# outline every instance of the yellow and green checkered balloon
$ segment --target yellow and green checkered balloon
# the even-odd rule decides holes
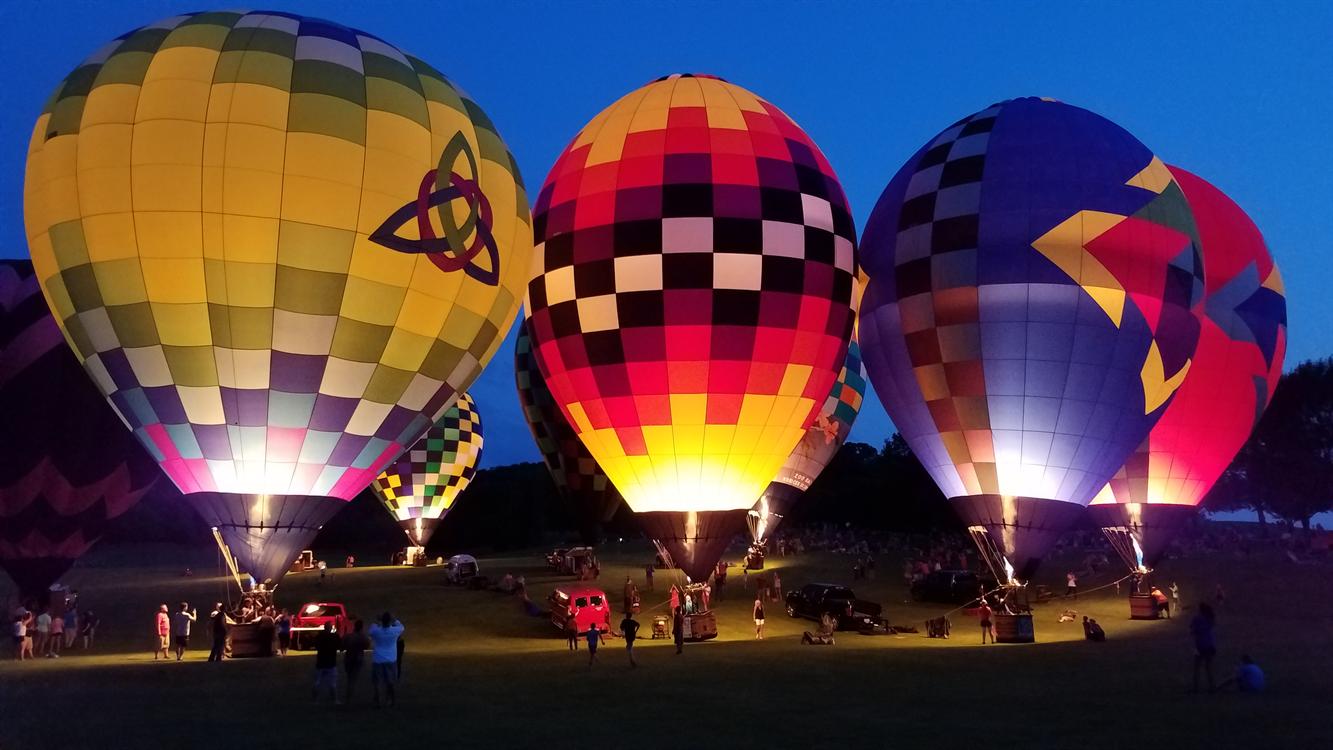
[[[475,379],[512,324],[529,270],[532,240],[528,201],[514,160],[482,109],[433,67],[368,33],[320,20],[276,12],[208,12],[169,18],[123,35],[89,57],[61,82],[38,119],[31,138],[25,180],[25,217],[31,254],[48,302],[72,347],[116,410],[183,492],[351,498],[430,427]]]
[[[24,201],[31,251],[49,300],[74,348],[108,397],[183,490],[268,491],[350,497],[370,482],[379,467],[422,434],[481,369],[517,310],[516,293],[528,270],[530,235],[527,202],[513,159],[479,107],[431,67],[370,35],[321,21],[282,14],[206,13],[169,19],[124,35],[91,57],[62,82],[33,130]],[[434,187],[456,179],[471,196],[446,203],[443,225],[462,240],[442,242],[444,263],[432,262],[431,252],[403,252],[375,241],[380,225],[407,205],[433,228],[435,216],[415,211],[426,174]],[[478,237],[482,246],[462,272],[439,267],[463,258]]]
[[[458,497],[471,482],[476,472],[483,444],[482,422],[473,399],[465,392],[457,401],[423,437],[394,461],[378,476],[373,485],[375,492],[415,546],[424,546],[439,523],[453,507]]]

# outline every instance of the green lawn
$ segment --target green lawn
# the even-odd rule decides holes
[[[629,670],[620,640],[610,641],[591,670],[584,650],[572,655],[547,620],[525,616],[513,597],[442,586],[440,569],[336,568],[322,591],[313,573],[287,577],[279,601],[290,608],[317,597],[343,601],[364,618],[390,607],[406,623],[408,648],[400,704],[394,709],[310,705],[311,655],[208,664],[202,636],[184,664],[152,662],[152,617],[157,605],[188,599],[203,613],[223,588],[222,578],[178,575],[186,564],[212,572],[217,565],[207,550],[101,548],[66,578],[104,619],[96,651],[22,664],[0,660],[0,748],[136,748],[403,747],[565,747],[589,743],[593,747],[924,747],[939,740],[992,747],[1314,747],[1328,744],[1333,703],[1333,566],[1296,566],[1272,554],[1243,560],[1224,556],[1167,562],[1156,581],[1178,580],[1189,604],[1222,581],[1231,596],[1218,615],[1219,671],[1227,674],[1242,650],[1249,650],[1269,674],[1270,691],[1260,696],[1187,694],[1192,650],[1183,621],[1131,622],[1126,603],[1110,590],[1036,608],[1037,645],[980,646],[975,621],[955,615],[953,640],[841,634],[835,647],[801,647],[798,635],[809,623],[789,620],[773,605],[765,641],[753,641],[748,599],[732,584],[718,607],[720,638],[689,646],[679,658],[667,641],[641,641],[639,670]],[[879,579],[856,587],[860,596],[882,602],[892,622],[917,624],[947,607],[909,604],[895,565],[881,558]],[[830,554],[778,560],[786,588],[817,579],[850,582],[850,560]],[[604,548],[602,582],[615,604],[627,571],[641,583],[647,547]],[[525,573],[535,600],[556,584],[535,552],[521,557],[482,559],[483,573]],[[1110,634],[1106,644],[1085,643],[1079,626],[1055,621],[1065,606],[1096,617]],[[1064,578],[1062,560],[1044,567],[1051,583]],[[645,594],[646,606],[665,598],[666,575],[659,572],[657,599]]]

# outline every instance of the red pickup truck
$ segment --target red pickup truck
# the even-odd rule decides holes
[[[351,632],[351,623],[345,606],[341,603],[315,602],[303,605],[291,619],[291,647],[298,650],[313,646],[315,635],[324,629],[326,623],[333,622],[334,630],[341,636]]]

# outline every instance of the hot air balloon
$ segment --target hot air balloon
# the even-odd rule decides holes
[[[1282,279],[1258,228],[1238,205],[1207,181],[1173,165],[1171,172],[1191,206],[1198,227],[1205,267],[1205,304],[1197,311],[1202,327],[1192,369],[1151,432],[1089,506],[1089,513],[1131,569],[1146,570],[1156,564],[1177,530],[1197,514],[1197,507],[1245,442],[1271,398],[1281,373],[1286,344],[1286,308]]]
[[[602,526],[610,522],[621,505],[622,499],[609,479],[566,421],[550,392],[533,355],[528,323],[524,321],[520,326],[515,349],[515,372],[516,386],[526,421],[556,487],[575,512],[583,541],[589,545],[600,541]]]
[[[833,458],[846,441],[861,406],[866,387],[866,373],[857,343],[854,339],[849,345],[845,362],[830,392],[814,420],[774,479],[768,486],[748,515],[748,522],[753,540],[761,546],[776,529],[782,520]]]
[[[121,36],[80,64],[56,89],[31,134],[25,184],[25,216],[30,250],[48,302],[85,369],[155,459],[256,579],[277,579],[318,528],[440,417],[492,356],[516,313],[530,258],[530,210],[514,161],[482,109],[434,68],[370,34],[320,20],[281,13],[214,12],[175,16]]]
[[[22,599],[40,598],[103,533],[111,520],[128,511],[152,486],[159,473],[143,449],[131,439],[66,346],[42,296],[30,262],[0,260],[0,434],[4,435],[4,450],[0,452],[0,564],[18,585]]]
[[[1192,309],[1202,300],[1203,273],[1194,220],[1180,188],[1165,165],[1127,131],[1094,113],[1056,101],[1028,98],[1001,102],[954,123],[920,149],[892,179],[872,213],[861,242],[870,282],[859,315],[862,350],[871,381],[896,426],[964,521],[996,576],[1003,582],[1027,581],[1052,541],[1069,526],[1146,435],[1190,369],[1200,327]]]
[[[551,170],[533,209],[538,258],[526,301],[534,350],[550,391],[574,430],[638,516],[648,534],[666,544],[677,566],[695,581],[705,581],[733,534],[742,531],[746,513],[788,457],[823,403],[845,358],[853,321],[852,282],[856,269],[854,229],[844,194],[829,164],[808,136],[776,107],[739,87],[710,76],[669,75],[632,92],[599,114],[573,140]]]
[[[482,423],[474,400],[465,392],[420,439],[394,461],[378,476],[373,485],[375,492],[406,533],[413,546],[424,547],[442,519],[449,512],[475,475],[483,444]]]

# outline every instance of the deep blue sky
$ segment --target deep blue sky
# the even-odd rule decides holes
[[[1333,49],[1333,3],[1078,3],[1074,2],[934,3],[507,3],[359,2],[284,2],[270,7],[327,18],[369,31],[431,62],[469,92],[490,114],[515,154],[533,196],[560,150],[586,121],[622,94],[668,72],[709,72],[743,86],[782,107],[821,145],[843,181],[860,228],[887,180],[914,150],[950,122],[996,101],[1026,94],[1053,97],[1097,111],[1129,129],[1161,156],[1210,180],[1244,206],[1263,230],[1286,280],[1291,324],[1288,363],[1333,354],[1333,294],[1328,290],[1333,219]],[[10,2],[6,3],[8,57],[0,113],[0,257],[26,254],[21,209],[24,152],[34,117],[56,83],[83,57],[121,32],[178,12],[209,8],[197,2]],[[472,390],[486,423],[485,466],[537,459],[512,389],[512,336]],[[872,395],[855,426],[851,439],[879,444],[893,429]]]

